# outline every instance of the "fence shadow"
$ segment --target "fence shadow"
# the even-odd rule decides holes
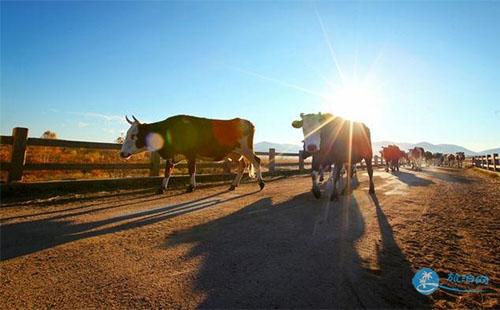
[[[153,224],[170,218],[202,209],[215,206],[221,203],[241,198],[259,192],[256,191],[227,198],[223,198],[217,197],[229,191],[225,190],[203,198],[159,208],[122,215],[97,221],[74,224],[70,221],[61,219],[71,216],[75,216],[75,214],[61,215],[45,219],[15,223],[2,224],[0,227],[0,260],[5,260],[35,252],[73,241],[131,229]],[[121,205],[130,205],[134,203],[128,202]],[[76,215],[80,215],[93,210],[90,210]]]
[[[196,244],[186,256],[190,257],[203,257],[203,262],[195,277],[195,289],[207,295],[198,308],[373,308],[430,307],[426,298],[411,298],[416,292],[404,292],[394,287],[384,290],[374,290],[373,288],[400,282],[401,274],[407,275],[411,273],[411,268],[394,241],[390,227],[383,213],[378,214],[384,237],[381,252],[388,247],[398,259],[397,265],[393,266],[394,259],[378,253],[382,272],[376,276],[371,275],[363,267],[355,246],[356,241],[365,233],[365,225],[357,200],[345,198],[339,202],[331,203],[326,200],[316,200],[307,192],[282,203],[274,204],[270,198],[264,198],[225,217],[177,233],[165,241],[165,248],[171,248],[187,242]],[[400,271],[391,273],[391,268]]]

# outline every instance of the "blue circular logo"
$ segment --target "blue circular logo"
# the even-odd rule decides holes
[[[433,270],[429,268],[422,268],[415,274],[412,280],[413,285],[418,292],[422,294],[427,295],[431,294],[439,288],[439,277],[437,273]]]

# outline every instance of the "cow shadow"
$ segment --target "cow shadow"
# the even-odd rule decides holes
[[[76,213],[58,215],[51,217],[37,220],[2,224],[0,228],[0,260],[6,260],[82,239],[123,231],[149,225],[184,214],[215,206],[219,204],[257,193],[257,191],[225,198],[217,197],[229,191],[225,190],[202,198],[158,208],[121,215],[91,222],[75,223],[65,218],[122,206],[131,205],[138,202],[128,202],[117,205],[101,208],[97,210],[89,210]]]
[[[310,193],[304,193],[282,203],[273,203],[272,198],[264,198],[225,217],[178,232],[165,241],[165,248],[172,248],[185,243],[195,244],[185,258],[202,257],[203,261],[195,276],[194,288],[206,296],[198,308],[393,308],[410,307],[429,308],[429,300],[425,297],[415,296],[417,291],[406,291],[411,282],[411,268],[394,239],[393,232],[375,196],[377,215],[381,227],[382,243],[377,255],[382,270],[375,276],[362,267],[363,263],[354,245],[365,234],[365,224],[357,200],[352,196],[343,197],[341,201],[332,204],[328,199],[315,200]],[[383,251],[390,251],[391,258]]]
[[[431,180],[419,177],[412,173],[405,172],[400,170],[399,172],[393,173],[392,173],[396,178],[397,176],[398,180],[408,185],[409,186],[428,186],[435,183]]]

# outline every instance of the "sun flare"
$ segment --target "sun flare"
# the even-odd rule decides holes
[[[379,118],[382,104],[383,103],[378,85],[374,81],[366,82],[361,82],[354,80],[345,80],[341,85],[330,87],[327,92],[327,99],[324,103],[323,110],[344,118],[364,122],[368,124]]]

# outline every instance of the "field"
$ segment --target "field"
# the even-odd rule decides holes
[[[152,190],[111,192],[3,205],[1,209],[1,253],[0,308],[150,308],[347,308],[498,308],[500,270],[498,224],[500,220],[500,179],[469,169],[425,168],[421,173],[403,169],[398,173],[387,173],[380,169],[375,172],[376,196],[368,196],[366,172],[360,172],[360,186],[337,202],[330,202],[326,196],[317,201],[310,192],[310,178],[306,176],[270,179],[262,192],[254,182],[244,184],[234,192],[227,191],[227,186],[206,186],[191,194],[173,190],[163,196],[155,195]],[[488,275],[490,281],[486,293],[461,294],[439,290],[428,297],[417,293],[411,285],[414,272],[423,267],[433,268],[444,281],[450,272]]]

